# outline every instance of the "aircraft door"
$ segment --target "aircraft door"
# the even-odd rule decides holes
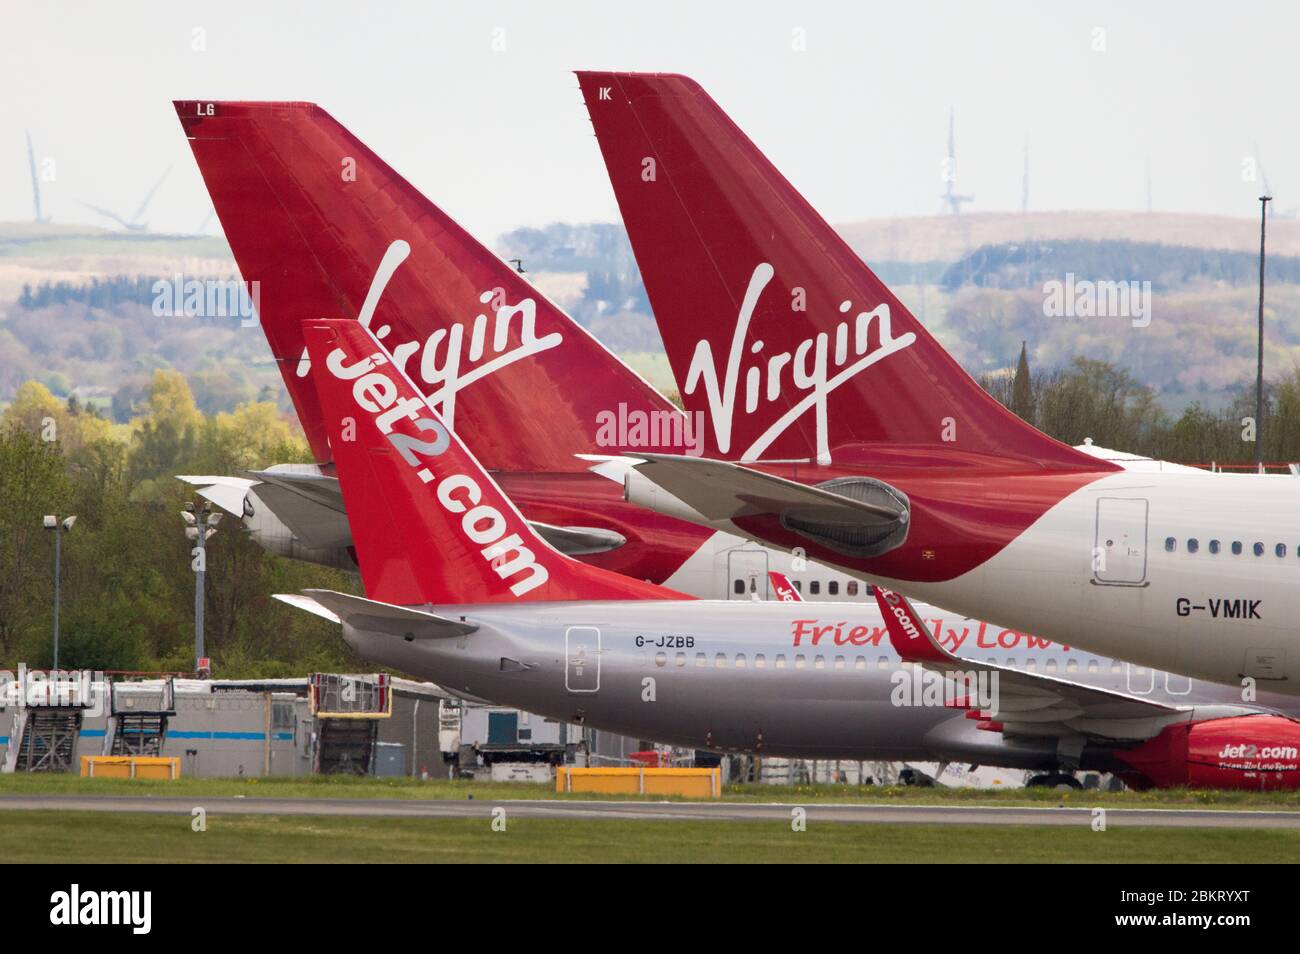
[[[1097,503],[1096,530],[1093,555],[1093,579],[1097,584],[1138,586],[1146,583],[1148,501],[1140,498],[1098,498]]]
[[[565,640],[566,663],[565,674],[565,687],[571,693],[595,693],[599,690],[600,682],[601,632],[596,626],[573,626],[566,629]]]
[[[768,552],[763,549],[739,548],[729,551],[727,556],[728,566],[728,598],[734,600],[766,600],[768,596]]]

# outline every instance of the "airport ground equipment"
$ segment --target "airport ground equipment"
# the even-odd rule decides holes
[[[48,677],[43,673],[30,673],[20,669],[20,677],[7,683],[6,708],[10,716],[3,766],[3,772],[66,772],[72,769],[86,711],[98,706],[96,686],[79,673],[58,674]]]
[[[316,673],[310,677],[308,695],[310,711],[317,724],[313,771],[318,774],[343,774],[366,775],[371,773],[378,739],[379,720],[390,718],[392,714],[392,693],[387,674],[362,676]]]
[[[160,680],[151,680],[147,685],[133,686],[129,683],[113,681],[107,694],[110,704],[110,717],[105,737],[103,756],[139,756],[160,757],[163,751],[169,720],[176,715],[175,702],[175,678],[167,678]],[[122,691],[130,686],[130,691]]]
[[[719,768],[655,768],[644,766],[628,768],[598,767],[590,768],[562,766],[556,770],[556,792],[585,792],[606,794],[673,795],[694,798],[716,798],[721,796],[721,772]]]
[[[137,756],[139,755],[111,756],[81,756],[80,776],[93,777],[172,780],[180,778],[180,759],[175,757]]]

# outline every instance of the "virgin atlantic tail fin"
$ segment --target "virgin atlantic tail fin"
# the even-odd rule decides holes
[[[674,591],[583,564],[556,552],[540,538],[438,414],[368,328],[352,319],[307,322],[303,328],[322,416],[339,479],[367,597],[398,606],[526,601],[657,599],[687,598]]]
[[[492,254],[320,107],[309,103],[181,101],[176,108],[244,280],[253,284],[260,319],[317,460],[328,461],[325,425],[308,374],[301,323],[313,319],[355,318],[372,328],[453,428],[469,437],[484,466],[507,471],[577,471],[573,453],[608,452],[609,442],[597,442],[601,422],[619,414],[655,413],[657,421],[680,416],[676,409],[506,264]],[[546,420],[546,428],[514,425],[515,420]]]
[[[695,81],[680,75],[582,72],[577,76],[687,411],[705,413],[711,424],[705,454],[739,460],[830,458],[838,447],[867,444],[876,458],[942,459],[952,466],[1011,459],[1026,466],[1094,470],[1109,468],[1036,430],[1002,407],[959,367],[880,280],[810,206]]]

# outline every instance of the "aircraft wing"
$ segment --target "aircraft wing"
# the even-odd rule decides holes
[[[903,660],[941,674],[958,684],[958,696],[964,686],[972,687],[960,706],[979,714],[983,726],[1008,736],[1032,737],[1093,736],[1114,740],[1138,740],[1152,737],[1169,724],[1191,718],[1192,706],[1175,706],[1049,676],[958,657],[944,648],[902,595],[878,586],[874,595],[884,616],[891,643]],[[1241,710],[1234,715],[1260,711],[1246,707],[1223,707]],[[992,705],[984,705],[992,695]]]
[[[274,598],[300,609],[364,630],[392,635],[405,639],[457,638],[476,631],[478,625],[421,610],[382,602],[326,589],[308,589],[299,594],[275,594]]]

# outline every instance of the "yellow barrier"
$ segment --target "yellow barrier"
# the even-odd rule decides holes
[[[114,756],[81,756],[81,777],[92,777],[157,779],[172,780],[180,777],[180,759],[175,757]]]
[[[581,792],[611,794],[673,795],[695,798],[712,798],[721,797],[720,768],[664,768],[642,767],[620,768],[583,768],[557,767],[556,792]]]

